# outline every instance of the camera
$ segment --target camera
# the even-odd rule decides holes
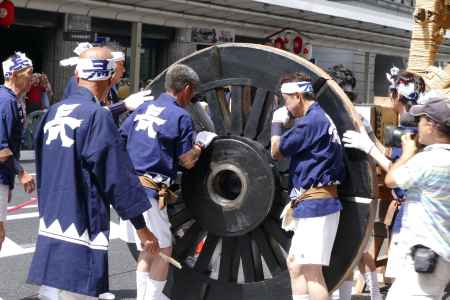
[[[386,146],[392,147],[396,147],[400,148],[402,146],[402,142],[401,140],[402,136],[406,134],[410,134],[414,135],[417,134],[417,127],[413,127],[399,126],[398,127],[392,126],[386,126],[384,132],[384,142]]]
[[[405,113],[400,116],[400,126],[396,127],[397,126],[386,126],[384,130],[384,144],[389,147],[396,147],[400,148],[402,145],[401,139],[403,135],[408,134],[416,135],[418,131],[417,126],[417,121],[414,117],[407,113]]]

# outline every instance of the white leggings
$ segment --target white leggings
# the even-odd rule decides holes
[[[80,294],[74,293],[43,285],[43,286],[40,287],[39,294],[39,299],[42,300],[96,300],[97,298],[92,297]]]

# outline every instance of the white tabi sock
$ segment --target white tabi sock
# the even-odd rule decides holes
[[[378,283],[377,277],[377,273],[375,272],[366,272],[368,273],[364,273],[365,282],[369,288],[371,297],[371,300],[381,300],[383,299],[381,295]]]
[[[306,294],[302,294],[300,295],[292,295],[292,299],[295,300],[307,300],[311,299],[308,297],[310,296]]]
[[[340,287],[339,288],[339,299],[342,300],[351,300],[352,291],[353,281],[347,280],[349,281],[344,281]]]
[[[147,287],[147,281],[149,278],[149,274],[148,272],[144,272],[136,271],[136,287],[137,295],[136,300],[145,300],[145,296]]]
[[[161,300],[162,294],[162,292],[166,283],[166,281],[160,281],[154,280],[149,277],[147,279],[147,287],[145,295],[145,300]]]
[[[59,298],[58,293],[59,295],[59,290],[56,288],[51,287],[44,285],[42,285],[39,290],[38,298],[41,300],[58,300]]]

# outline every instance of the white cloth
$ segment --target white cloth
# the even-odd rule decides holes
[[[0,184],[0,222],[5,222],[6,220],[7,212],[7,208],[9,196],[9,186]]]
[[[371,299],[372,300],[382,300],[383,298],[380,293],[380,291],[378,283],[377,273],[375,272],[367,272],[365,273],[364,274],[365,282],[369,288]]]
[[[310,299],[309,295],[292,295],[292,299],[295,300],[308,300]]]
[[[97,298],[84,295],[70,292],[47,286],[44,285],[40,287],[38,298],[41,300],[96,300]]]
[[[99,59],[79,58],[76,66],[77,76],[82,79],[92,81],[100,81],[109,79],[112,75],[115,69],[115,62],[111,59]]]
[[[147,101],[151,101],[155,98],[151,95],[152,90],[145,90],[129,95],[124,101],[124,103],[127,109],[127,110],[132,111],[136,110],[140,105]]]
[[[143,214],[147,226],[150,231],[155,235],[158,240],[160,248],[166,248],[172,246],[172,234],[170,229],[171,225],[167,213],[167,207],[161,210],[159,207],[158,201],[152,198],[148,200],[151,201],[152,207]],[[136,231],[131,222],[129,221],[120,220],[120,238],[124,241],[128,243],[135,243],[139,251],[142,251],[142,248],[140,240],[137,235]]]
[[[408,248],[406,242],[402,240],[406,233],[400,234],[402,231],[397,233],[393,233],[390,244],[388,252],[388,259],[385,274],[386,277],[392,278],[396,278],[398,273],[402,268],[404,263],[404,259],[405,255],[404,254],[408,252]],[[406,225],[402,224],[402,228]]]
[[[147,278],[148,280],[150,274],[148,272],[144,272],[136,271],[136,294],[137,292],[136,300],[145,300],[145,296],[147,287]]]
[[[345,280],[341,285],[330,297],[330,300],[351,300],[352,293],[352,289],[353,283],[351,280]]]
[[[147,285],[145,297],[145,300],[161,300],[162,296],[162,292],[166,283],[166,281],[158,281],[154,280],[149,277],[147,279]]]
[[[301,82],[288,82],[281,85],[280,90],[282,94],[286,94],[303,93],[308,92],[312,93],[313,92],[313,88],[311,82],[307,81],[303,81]]]
[[[216,133],[207,131],[201,131],[199,132],[198,132],[195,138],[195,143],[198,144],[202,145],[206,149],[217,135]]]
[[[351,130],[347,130],[344,134],[342,140],[344,144],[344,147],[349,148],[354,148],[362,151],[368,154],[373,147],[374,147],[374,143],[367,134]]]
[[[8,78],[12,76],[13,72],[20,71],[33,66],[31,59],[28,58],[25,53],[18,52],[14,52],[16,53],[6,60],[2,62],[2,65],[4,78]]]
[[[396,300],[400,299],[405,300],[423,300],[421,299],[441,300],[443,296],[445,288],[450,278],[450,262],[446,261],[441,258],[438,261],[434,272],[430,274],[424,274],[415,272],[414,267],[414,263],[410,255],[408,253],[403,260],[405,262],[389,291],[386,300]]]
[[[289,122],[290,118],[291,118],[288,110],[286,106],[284,106],[275,110],[272,117],[272,123],[280,123],[284,125],[285,125]]]
[[[336,235],[339,222],[340,212],[337,212],[329,215],[319,217],[305,218],[301,218],[297,220],[289,252],[289,256],[294,256],[294,263],[301,265],[312,264],[327,266],[329,265],[334,242]]]

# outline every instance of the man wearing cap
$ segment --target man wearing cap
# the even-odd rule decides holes
[[[272,122],[271,154],[274,159],[291,158],[290,169],[291,202],[285,208],[282,214],[283,220],[283,229],[294,231],[287,260],[287,264],[291,279],[293,300],[307,299],[320,300],[328,299],[328,292],[322,271],[322,266],[328,266],[339,222],[340,211],[342,207],[337,195],[337,187],[343,180],[345,176],[342,145],[335,126],[332,120],[323,110],[315,100],[312,85],[309,77],[301,73],[287,74],[281,81],[281,93],[285,101],[285,105],[274,112]],[[285,130],[293,123],[292,128]]]
[[[17,52],[2,63],[3,73],[5,80],[4,86],[0,86],[0,112],[1,116],[0,129],[0,250],[5,237],[5,225],[7,208],[7,204],[10,198],[12,190],[14,186],[15,176],[18,175],[20,181],[23,185],[26,192],[33,193],[35,186],[34,179],[23,169],[19,162],[20,154],[20,149],[24,119],[23,111],[19,107],[17,100],[30,89],[33,69],[32,61],[23,53]]]
[[[150,205],[135,173],[110,113],[98,104],[108,95],[114,68],[111,52],[107,49],[94,47],[82,53],[76,68],[79,86],[68,98],[52,106],[43,117],[36,131],[36,167],[38,183],[39,213],[39,228],[36,248],[30,268],[28,282],[58,289],[55,295],[44,299],[95,299],[98,295],[108,291],[108,254],[110,217],[110,204],[122,219],[130,219],[145,250],[154,256],[159,250],[158,241],[146,227],[142,213],[149,209]]]
[[[419,98],[424,96],[425,92],[425,84],[423,78],[416,74],[406,71],[400,71],[397,67],[392,67],[390,74],[386,74],[390,84],[389,87],[394,112],[398,114],[399,119],[406,114],[412,106],[417,104]],[[398,187],[393,189],[392,193],[396,201],[391,202],[389,209],[396,216],[391,229],[392,234],[389,249],[388,261],[385,273],[387,277],[395,278],[398,271],[402,269],[402,256],[404,245],[403,241],[407,242],[410,239],[404,234],[400,236],[403,226],[408,222],[403,217],[404,208],[407,204],[403,203],[407,191]],[[358,149],[365,152],[371,157],[387,172],[391,166],[392,162],[397,160],[402,154],[402,147],[385,147],[373,141],[364,131],[358,132],[349,130],[344,133],[343,140],[345,147]]]
[[[407,222],[403,226],[400,235],[407,235],[407,240],[403,239],[406,244],[402,268],[390,290],[387,299],[441,299],[445,288],[450,279],[450,135],[450,100],[447,96],[441,95],[428,100],[426,104],[413,106],[408,113],[419,118],[417,141],[409,135],[402,136],[402,155],[391,167],[385,178],[386,185],[391,188],[398,187],[408,190],[404,208],[404,218]],[[418,151],[417,142],[426,146],[422,151]]]
[[[193,69],[185,65],[177,64],[169,68],[166,74],[165,81],[166,92],[161,94],[156,100],[144,103],[126,119],[120,130],[123,138],[127,140],[127,149],[136,171],[140,176],[141,182],[146,189],[148,200],[152,207],[144,215],[148,227],[154,232],[160,243],[161,251],[170,257],[172,249],[172,236],[166,206],[171,197],[167,189],[175,180],[179,166],[189,169],[195,165],[203,149],[209,145],[217,134],[211,132],[201,131],[195,136],[193,129],[193,123],[189,114],[184,108],[189,104],[200,82],[198,75]],[[158,257],[152,258],[146,252],[141,252],[138,260],[136,278],[138,300],[160,300],[167,276],[168,266],[167,262]],[[121,222],[121,227],[125,230],[122,239],[128,242],[136,241],[135,231],[129,222]]]

